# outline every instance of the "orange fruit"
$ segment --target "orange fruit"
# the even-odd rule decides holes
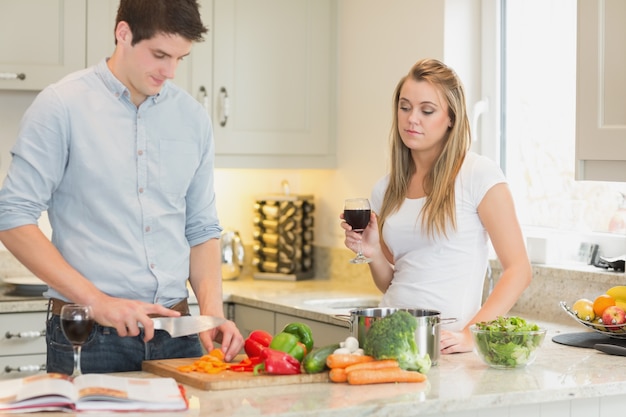
[[[572,310],[573,310],[579,319],[587,321],[591,321],[595,318],[594,305],[593,301],[585,298],[581,298],[575,302],[572,306]]]
[[[607,307],[615,305],[615,299],[607,294],[602,294],[595,299],[593,303],[593,309],[596,316],[601,316],[604,311]]]

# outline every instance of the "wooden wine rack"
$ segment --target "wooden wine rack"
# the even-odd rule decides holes
[[[252,263],[256,270],[254,277],[260,279],[293,280],[309,279],[313,277],[314,271],[313,235],[314,215],[314,201],[312,195],[279,195],[277,196],[258,198],[254,204],[253,231],[253,258]]]

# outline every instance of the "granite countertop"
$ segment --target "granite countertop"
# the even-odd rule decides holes
[[[356,285],[351,282],[318,278],[309,280],[293,281],[257,280],[248,275],[235,280],[223,281],[223,301],[241,304],[333,324],[345,323],[345,320],[338,319],[332,316],[345,314],[349,312],[350,308],[359,307],[371,307],[382,296],[373,285]],[[41,296],[30,296],[16,295],[12,285],[0,284],[0,313],[34,312],[47,311],[47,300]],[[323,305],[325,300],[334,300],[341,301],[342,308],[329,308]],[[191,292],[190,303],[194,303],[195,298]]]
[[[385,384],[364,386],[330,383],[296,384],[285,386],[239,389],[210,392],[187,386],[187,394],[190,399],[190,410],[175,415],[221,417],[255,415],[332,417],[336,416],[359,415],[397,417],[420,415],[444,415],[450,412],[457,416],[480,409],[489,409],[497,415],[508,415],[508,407],[519,407],[550,403],[566,403],[570,400],[609,396],[623,396],[626,392],[626,374],[615,371],[615,365],[624,359],[590,349],[567,347],[550,341],[553,336],[562,332],[581,331],[578,327],[569,328],[549,323],[537,322],[548,329],[548,333],[535,362],[526,368],[515,370],[502,370],[492,369],[483,364],[473,352],[442,356],[438,365],[429,370],[427,382],[412,384]],[[146,377],[154,377],[141,371],[118,375]],[[163,413],[132,413],[138,416],[161,416]],[[68,416],[68,413],[45,413],[50,417]]]
[[[565,314],[559,317],[540,315],[540,311],[524,314],[515,313],[546,327],[548,333],[535,363],[524,369],[512,370],[499,370],[488,368],[473,352],[451,355],[441,355],[438,365],[429,371],[427,383],[413,384],[389,384],[356,387],[343,384],[322,383],[208,392],[189,387],[187,392],[191,397],[190,410],[179,415],[202,416],[234,416],[267,414],[287,416],[308,414],[318,416],[363,415],[406,416],[418,414],[440,414],[487,408],[510,407],[587,398],[599,398],[609,396],[622,396],[626,394],[626,374],[615,371],[615,366],[625,359],[599,352],[592,349],[569,347],[553,342],[552,337],[558,334],[588,331]],[[329,310],[309,301],[323,299],[354,300],[372,300],[380,296],[374,287],[341,281],[320,279],[291,282],[255,280],[251,278],[242,278],[224,282],[224,300],[334,324],[348,326],[347,322],[336,317],[335,310]],[[45,311],[46,300],[0,295],[0,313],[27,311]],[[47,416],[67,416],[67,413],[48,413]],[[143,373],[130,373],[147,377],[152,375]]]
[[[346,384],[324,383],[212,392],[189,389],[188,393],[192,396],[190,415],[233,416],[267,414],[286,416],[308,414],[317,416],[374,415],[398,417],[430,414],[437,415],[473,410],[556,402],[575,399],[626,394],[626,374],[614,371],[615,365],[625,359],[589,349],[569,347],[552,342],[552,337],[563,332],[579,332],[582,328],[557,326],[550,323],[538,322],[548,333],[535,362],[525,369],[511,370],[492,369],[482,363],[473,352],[441,356],[438,365],[430,370],[427,383],[411,384],[386,384],[367,386],[351,386]],[[505,410],[501,415],[508,415]]]
[[[12,285],[2,284],[0,287],[0,313],[10,313],[33,312],[47,311],[48,300],[41,296],[36,296],[28,295],[28,296],[16,294]]]

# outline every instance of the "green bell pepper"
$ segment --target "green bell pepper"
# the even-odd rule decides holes
[[[270,343],[269,348],[286,353],[292,356],[300,362],[301,362],[304,357],[306,353],[306,349],[305,345],[298,340],[297,336],[289,333],[281,332],[274,336]]]
[[[292,334],[296,336],[300,342],[304,344],[306,348],[307,353],[312,351],[314,344],[311,328],[307,325],[303,323],[297,322],[287,324],[283,329],[282,332]]]

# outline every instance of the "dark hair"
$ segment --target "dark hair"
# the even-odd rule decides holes
[[[202,35],[209,30],[203,24],[201,19],[197,0],[121,0],[116,17],[116,26],[121,21],[127,22],[133,34],[132,46],[143,40],[151,38],[157,34],[174,34],[179,35],[193,42],[204,40]]]

